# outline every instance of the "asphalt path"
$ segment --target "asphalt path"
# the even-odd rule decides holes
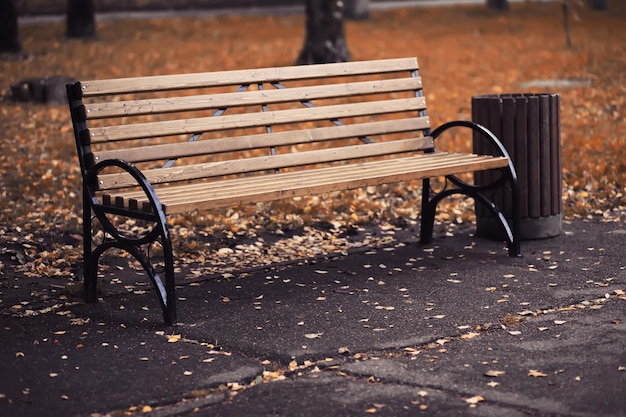
[[[344,416],[348,415],[527,416],[624,416],[626,412],[626,261],[623,250],[626,233],[623,221],[605,222],[598,218],[567,221],[559,237],[524,242],[521,258],[509,258],[503,244],[474,237],[471,229],[439,230],[432,245],[418,245],[413,229],[363,230],[352,239],[365,239],[373,234],[391,233],[395,241],[386,247],[364,247],[356,251],[221,275],[179,279],[178,291],[179,323],[173,327],[164,327],[155,295],[143,276],[120,271],[96,304],[84,304],[78,296],[66,293],[55,278],[30,279],[11,272],[17,256],[5,250],[0,323],[0,416],[86,416],[125,413],[161,416],[238,416],[243,415]],[[181,270],[179,276],[192,276],[189,270]]]

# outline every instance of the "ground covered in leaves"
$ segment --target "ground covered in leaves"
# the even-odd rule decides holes
[[[504,15],[481,7],[417,8],[375,12],[368,21],[346,22],[347,41],[353,60],[418,56],[430,114],[434,127],[449,120],[470,119],[470,99],[472,95],[533,92],[559,93],[561,97],[560,117],[562,138],[564,209],[566,216],[601,216],[610,221],[624,221],[626,185],[626,126],[623,110],[626,103],[626,36],[624,11],[596,12],[581,9],[570,20],[572,47],[567,47],[560,4],[516,4]],[[232,16],[155,19],[99,19],[96,40],[66,40],[63,21],[22,25],[20,32],[24,52],[18,56],[2,56],[0,63],[0,122],[2,126],[0,148],[0,251],[20,264],[18,271],[34,277],[42,275],[72,278],[80,266],[81,230],[80,176],[67,107],[16,103],[7,96],[10,84],[25,78],[61,75],[85,79],[165,74],[289,65],[294,63],[304,40],[304,15],[286,16]],[[356,245],[379,245],[393,239],[394,225],[409,229],[419,221],[419,184],[406,184],[290,201],[173,218],[174,234],[180,262],[204,265],[196,273],[224,272],[224,268],[255,265],[348,250]],[[442,205],[438,220],[446,224],[468,225],[474,220],[472,203]],[[361,233],[361,239],[350,239],[360,228],[373,223],[383,226],[377,234]],[[452,137],[450,146],[466,150],[471,147],[470,138]],[[6,269],[0,260],[0,275]]]

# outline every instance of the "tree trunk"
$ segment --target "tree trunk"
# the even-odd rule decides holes
[[[96,32],[94,0],[67,0],[67,9],[66,32],[66,36],[73,38],[87,38],[94,37]]]
[[[491,9],[502,11],[505,11],[509,9],[509,7],[508,0],[487,0],[487,6]]]
[[[346,62],[351,58],[347,47],[344,30],[343,13],[343,2],[340,0],[306,0],[306,34],[303,48],[297,60],[297,64],[309,64],[339,62]]]
[[[588,4],[591,9],[596,10],[607,10],[608,8],[608,1],[606,0],[588,0]]]
[[[21,45],[19,40],[18,19],[17,9],[14,0],[0,0],[0,52],[19,52],[21,49]]]
[[[369,18],[369,0],[344,0],[344,16],[346,19],[361,20],[365,20]]]

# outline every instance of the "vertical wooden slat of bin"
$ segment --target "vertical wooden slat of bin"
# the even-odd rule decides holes
[[[501,133],[500,138],[512,161],[516,161],[515,136],[515,98],[510,95],[506,95],[501,97]],[[496,203],[499,204],[501,199],[503,204],[498,206],[504,212],[509,213],[512,208],[512,195],[509,193],[503,193]]]
[[[501,96],[490,96],[488,103],[488,113],[489,121],[487,125],[493,134],[500,139],[502,138],[502,119],[503,115],[502,102]],[[492,196],[492,202],[496,204],[496,206],[502,209],[504,203],[502,194],[494,192]],[[489,183],[496,181],[500,174],[491,170],[485,172],[486,182]],[[497,150],[489,143],[489,154],[493,155],[497,155]]]
[[[488,126],[489,118],[488,110],[486,103],[487,98],[483,96],[476,96],[472,98],[472,120],[475,122],[484,126]],[[478,132],[473,132],[473,152],[477,154],[488,154],[492,151],[488,147],[488,143],[481,136]],[[475,184],[480,185],[487,183],[484,171],[474,172],[474,178]],[[475,211],[477,216],[485,216],[487,212],[485,208],[480,204],[475,204]]]
[[[540,208],[541,185],[540,178],[540,158],[539,151],[540,147],[539,140],[539,113],[540,109],[538,96],[533,95],[528,95],[528,112],[527,116],[528,128],[527,136],[528,156],[528,218],[539,218],[541,213]]]
[[[539,142],[540,148],[540,203],[540,211],[541,217],[546,217],[551,215],[552,191],[554,187],[551,174],[552,174],[551,167],[552,166],[550,124],[551,120],[550,113],[550,96],[546,94],[539,95],[540,114],[540,122],[539,126],[540,130]]]
[[[518,183],[520,207],[520,218],[528,218],[528,150],[527,141],[528,127],[527,123],[528,111],[528,99],[523,96],[516,96],[515,117],[515,150],[516,158],[514,159],[515,167],[518,178]]]
[[[480,123],[479,114],[480,114],[479,107],[479,98],[475,95],[471,100],[471,120],[477,123]],[[480,145],[478,142],[478,136],[476,132],[472,132],[472,151],[476,154],[480,154]],[[474,184],[481,184],[481,178],[479,173],[475,171],[474,176]],[[478,217],[481,212],[481,208],[476,205],[475,212]]]
[[[554,184],[551,197],[551,215],[559,215],[562,211],[562,176],[561,155],[560,132],[559,99],[559,94],[550,94],[550,113],[551,119],[550,123],[551,129],[551,153],[551,177]]]

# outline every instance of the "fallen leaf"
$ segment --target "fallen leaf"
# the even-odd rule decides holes
[[[505,371],[491,370],[489,370],[484,373],[484,376],[491,377],[497,377],[501,375],[505,374]]]
[[[174,343],[178,342],[181,338],[181,335],[179,334],[175,335],[170,335],[168,338],[167,342],[170,343]]]
[[[540,372],[542,371],[536,370],[531,369],[528,373],[528,376],[537,377],[547,377],[547,374]]]
[[[465,399],[465,402],[469,404],[474,404],[474,405],[485,400],[484,396],[478,395],[473,397]]]

